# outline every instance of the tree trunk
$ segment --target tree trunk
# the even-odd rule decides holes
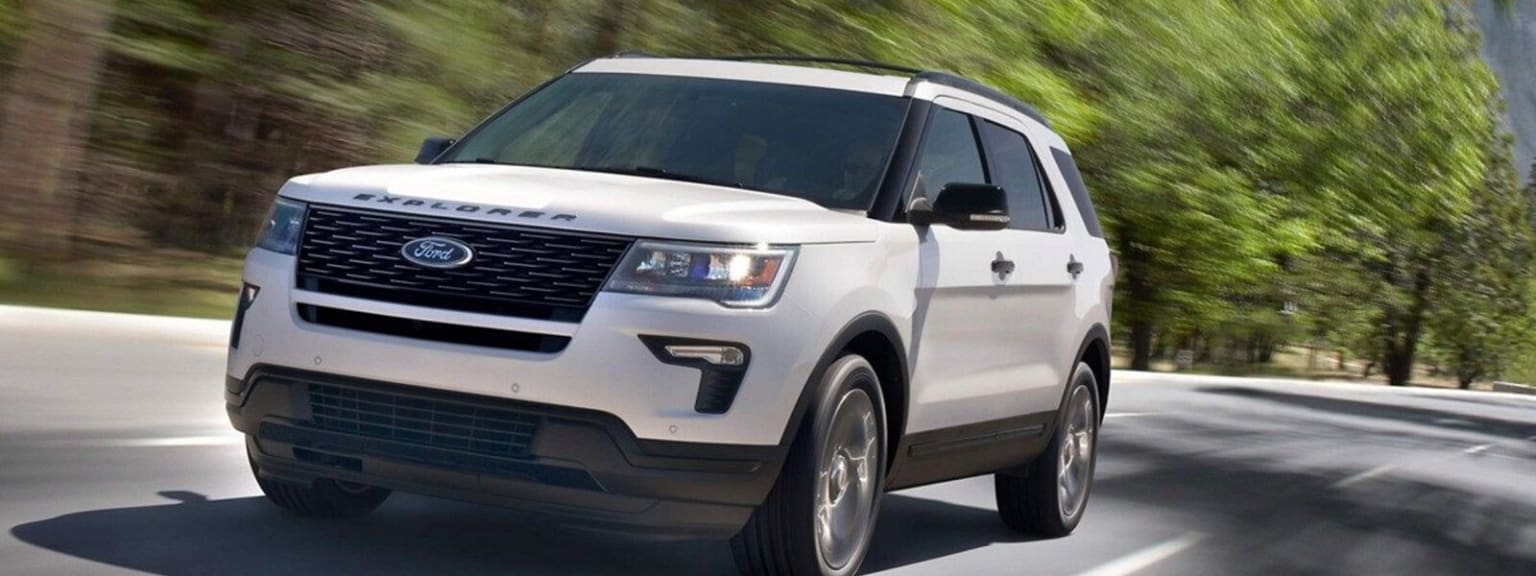
[[[1134,370],[1139,370],[1143,371],[1150,370],[1150,359],[1154,329],[1151,323],[1144,320],[1137,320],[1132,322],[1131,331],[1132,363],[1130,367]]]
[[[4,124],[0,131],[0,200],[10,208],[3,213],[4,227],[17,233],[4,241],[17,250],[12,256],[34,265],[67,260],[74,229],[75,195],[88,130],[89,112],[100,78],[107,30],[112,16],[112,6],[100,0],[32,0],[25,5],[28,28],[20,43],[0,106]]]
[[[1411,378],[1412,362],[1412,353],[1400,350],[1386,355],[1384,361],[1383,371],[1388,380],[1388,384],[1392,386],[1407,386]]]
[[[1384,359],[1384,372],[1388,378],[1388,383],[1393,386],[1407,386],[1411,380],[1417,345],[1421,335],[1424,318],[1428,305],[1428,293],[1431,282],[1428,269],[1422,266],[1414,275],[1413,300],[1408,310],[1400,314],[1388,312],[1397,316],[1389,323],[1389,327],[1402,326],[1401,336],[1389,328],[1386,337]]]

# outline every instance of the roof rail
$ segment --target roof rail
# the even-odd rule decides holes
[[[921,69],[849,58],[825,57],[784,54],[748,54],[746,55],[699,56],[691,56],[686,58],[752,62],[792,62],[833,64],[898,72],[909,75],[921,74]]]

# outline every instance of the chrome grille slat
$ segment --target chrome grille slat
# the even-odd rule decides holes
[[[311,206],[300,247],[297,277],[302,289],[422,306],[540,318],[579,319],[633,240],[629,239],[442,219],[395,213]],[[399,249],[408,241],[427,236],[452,237],[473,247],[476,258],[463,268],[443,270],[415,266],[400,256]]]

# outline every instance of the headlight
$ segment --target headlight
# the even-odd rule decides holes
[[[257,247],[288,255],[295,255],[306,212],[306,206],[299,202],[278,198],[275,202],[267,220],[262,229],[257,241]]]
[[[797,248],[781,246],[729,247],[652,242],[641,241],[632,248],[605,287],[609,291],[709,299],[730,307],[765,307],[773,303],[787,277]]]

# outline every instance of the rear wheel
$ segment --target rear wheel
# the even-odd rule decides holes
[[[876,374],[864,357],[848,354],[830,365],[820,383],[818,400],[802,424],[780,477],[764,503],[756,510],[744,528],[731,541],[737,564],[745,575],[808,575],[843,576],[856,573],[868,549],[883,489],[886,430],[884,407]]]
[[[1021,532],[1050,537],[1067,536],[1077,527],[1086,508],[1096,461],[1097,436],[1100,420],[1099,402],[1095,375],[1086,363],[1079,363],[1067,391],[1066,400],[1060,410],[1052,439],[1046,450],[1021,473],[1000,473],[995,476],[995,493],[1000,514],[1008,527]]]
[[[253,474],[260,488],[268,500],[279,507],[303,516],[327,518],[342,518],[362,516],[379,507],[392,493],[388,489],[331,479],[318,479],[308,485],[290,483],[264,478],[252,457],[250,463]]]

